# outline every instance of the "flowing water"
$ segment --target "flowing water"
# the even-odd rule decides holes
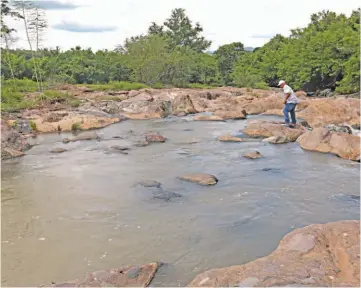
[[[228,132],[235,133],[244,127],[246,121],[212,122],[191,122],[186,118],[143,121],[128,121],[112,125],[98,131],[104,140],[60,143],[65,134],[40,135],[36,140],[39,144],[28,151],[25,157],[2,162],[2,286],[30,286],[75,279],[90,271],[119,267],[125,264],[143,264],[160,260],[165,263],[153,281],[151,286],[172,286],[185,285],[199,273],[209,269],[244,263],[266,255],[276,248],[279,241],[284,235],[295,228],[310,224],[360,218],[359,203],[360,165],[331,155],[303,151],[296,143],[277,145],[266,144],[258,140],[239,143],[224,143],[217,141],[217,137]],[[209,188],[180,181],[176,177],[190,172],[213,173],[219,178],[218,184]],[[147,131],[159,132],[170,140],[165,143],[141,147],[132,146],[137,135]],[[136,184],[143,180],[155,180],[161,182],[164,195],[171,197],[157,197],[157,188],[146,188]],[[265,157],[261,159],[251,160],[240,157],[246,150],[259,150]],[[109,150],[112,145],[131,146],[130,154],[126,155]],[[50,154],[49,150],[55,147],[63,147],[69,150],[61,154]],[[113,139],[119,135],[124,139]]]

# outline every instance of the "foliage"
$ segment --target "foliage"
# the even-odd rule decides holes
[[[218,48],[214,53],[218,62],[219,68],[219,70],[226,84],[231,84],[230,74],[232,73],[234,64],[235,64],[240,57],[245,54],[244,46],[242,43],[238,42],[234,42],[234,43],[223,45]]]

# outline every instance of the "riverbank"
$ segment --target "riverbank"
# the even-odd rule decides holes
[[[2,138],[2,159],[20,156],[28,149],[24,139],[41,133],[78,131],[101,128],[128,119],[144,120],[149,119],[160,119],[171,116],[195,115],[192,120],[199,121],[222,121],[246,119],[248,115],[264,114],[269,115],[282,115],[282,94],[278,89],[272,90],[248,89],[227,87],[211,89],[182,89],[178,88],[166,89],[145,89],[125,91],[100,91],[80,86],[67,85],[60,88],[55,95],[66,95],[78,103],[77,107],[73,107],[69,101],[65,101],[63,97],[56,97],[44,102],[42,108],[22,110],[16,113],[2,113],[2,134],[11,136]],[[291,139],[279,141],[276,143],[297,141],[304,149],[326,153],[331,153],[350,160],[359,161],[360,151],[359,147],[360,111],[360,99],[338,96],[330,98],[314,98],[306,97],[305,93],[297,92],[301,101],[297,109],[297,117],[303,120],[299,123],[306,128]],[[287,138],[287,131],[293,133],[277,124],[273,126],[272,131],[264,132],[258,132],[253,136],[260,137],[282,136]],[[263,125],[270,126],[264,122],[257,130],[268,130]],[[322,130],[309,131],[321,127],[327,130]],[[26,98],[36,97],[30,93]],[[299,141],[296,139],[303,134]]]

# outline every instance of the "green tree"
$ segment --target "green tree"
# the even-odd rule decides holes
[[[233,67],[240,57],[245,54],[244,45],[240,42],[234,42],[234,43],[223,45],[218,48],[215,52],[214,55],[215,55],[217,60],[218,60],[219,70],[222,76],[224,81],[227,85],[231,84],[230,74],[232,73]]]

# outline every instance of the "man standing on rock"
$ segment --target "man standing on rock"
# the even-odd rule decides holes
[[[293,128],[296,126],[296,119],[295,110],[296,106],[299,102],[299,101],[291,87],[287,85],[285,81],[284,80],[280,80],[278,86],[283,89],[284,94],[285,98],[284,103],[285,105],[283,110],[285,123],[283,125]],[[290,123],[289,114],[291,115],[291,119],[292,123]]]

